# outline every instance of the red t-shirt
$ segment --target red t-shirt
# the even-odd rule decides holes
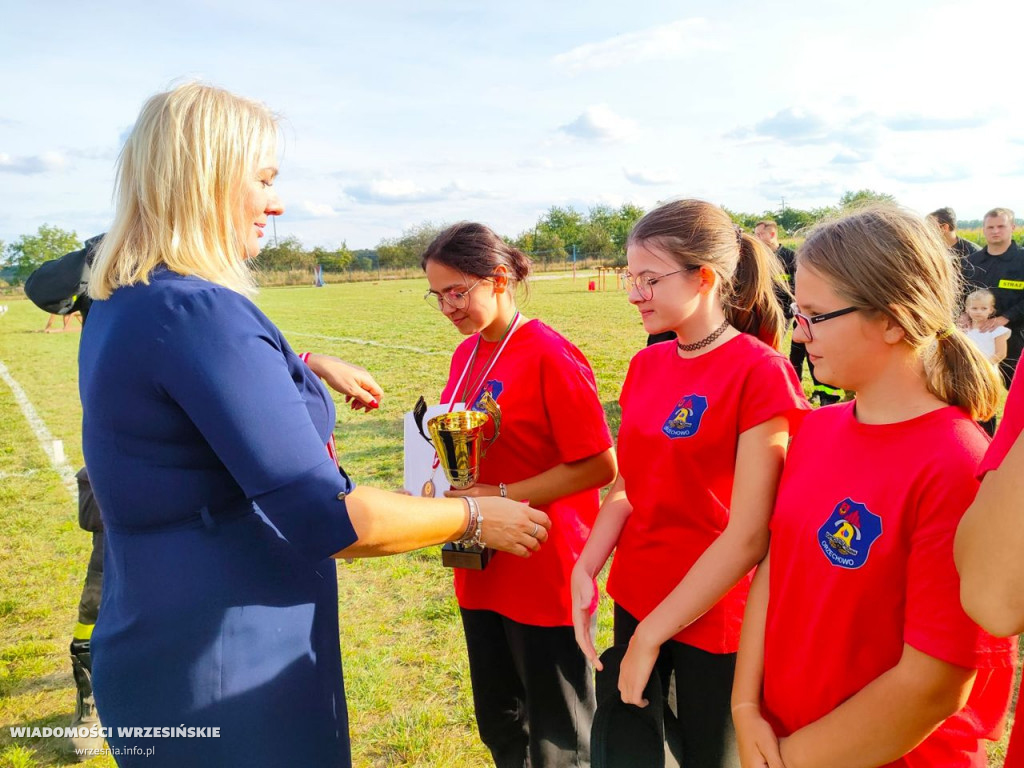
[[[608,591],[615,601],[636,618],[643,620],[677,585],[728,524],[739,434],[777,416],[787,416],[794,427],[808,406],[792,366],[785,357],[748,334],[742,334],[697,358],[680,359],[674,341],[653,345],[633,357],[620,397],[622,417],[618,440],[619,467],[632,510],[621,533],[609,575]],[[731,653],[737,650],[742,616],[750,581],[749,573],[703,616],[672,638],[712,653]]]
[[[781,481],[772,523],[770,589],[765,642],[764,711],[781,737],[823,717],[899,662],[905,643],[930,656],[960,667],[982,669],[968,705],[893,766],[984,766],[985,754],[980,741],[1000,727],[1007,700],[1006,671],[1012,668],[1011,645],[988,635],[967,617],[960,604],[959,579],[953,560],[953,540],[958,522],[976,494],[975,468],[987,446],[987,436],[961,409],[947,406],[902,423],[869,426],[856,421],[854,402],[827,407],[808,416],[792,444]]]
[[[980,479],[989,471],[998,469],[1024,427],[1024,384],[1020,383],[1022,377],[1018,376],[1013,381],[1006,402],[1003,417],[991,445],[985,455],[978,470]],[[1004,768],[1024,768],[1024,709],[1019,695],[1013,729],[1005,761]]]
[[[480,484],[516,483],[561,464],[592,457],[612,447],[612,442],[590,365],[582,353],[566,339],[538,320],[529,320],[515,331],[482,384],[502,409],[501,434],[481,461]],[[527,560],[497,551],[484,571],[454,569],[455,592],[462,608],[494,611],[521,623],[540,626],[572,625],[570,575],[600,507],[598,488],[566,496],[540,508],[553,520],[548,540]],[[457,382],[473,352],[478,335],[467,338],[455,351],[441,402],[450,403]],[[472,383],[482,374],[489,358],[499,345],[482,340],[472,369],[466,377]]]

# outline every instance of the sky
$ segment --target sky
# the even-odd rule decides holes
[[[117,153],[147,97],[194,78],[266,103],[281,119],[279,193],[287,209],[276,223],[278,237],[296,236],[307,246],[370,248],[422,222],[478,220],[511,237],[529,229],[550,206],[641,205],[695,196],[746,212],[832,205],[846,190],[875,189],[922,213],[948,205],[968,220],[997,205],[1024,211],[1024,100],[1018,90],[1024,3],[1007,1],[832,0],[663,2],[594,0],[491,2],[302,2],[182,0],[172,3],[46,1],[3,4],[0,22],[0,182],[0,239],[9,243],[45,223],[76,231],[83,240],[110,225]]]

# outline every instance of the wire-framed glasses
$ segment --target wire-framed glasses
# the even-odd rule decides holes
[[[432,290],[428,290],[424,295],[424,299],[431,307],[443,312],[443,308],[445,303],[457,310],[464,310],[468,305],[470,292],[478,285],[489,278],[481,278],[464,290],[449,289],[441,293]]]
[[[645,274],[635,277],[627,273],[624,275],[625,285],[628,291],[636,290],[642,300],[647,301],[652,300],[654,293],[654,286],[661,280],[669,276],[677,274],[686,271],[693,271],[700,268],[696,265],[688,265],[678,270],[660,275],[653,275]]]
[[[794,317],[800,330],[806,335],[808,341],[813,341],[812,325],[819,323],[844,315],[857,311],[858,307],[849,307],[821,314],[810,316],[799,312],[795,302],[790,305]]]

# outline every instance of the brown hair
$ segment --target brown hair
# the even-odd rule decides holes
[[[808,267],[826,277],[843,300],[863,311],[884,314],[904,330],[906,341],[922,356],[928,390],[944,402],[961,407],[977,420],[989,419],[996,411],[1001,383],[997,372],[975,345],[955,326],[960,290],[959,268],[935,229],[919,217],[892,205],[875,204],[838,219],[824,222],[813,228],[797,253],[797,268]]]
[[[459,222],[440,232],[428,246],[421,257],[421,268],[425,270],[428,261],[435,261],[467,275],[485,278],[495,276],[498,266],[507,267],[510,281],[515,284],[524,284],[531,271],[531,260],[527,255],[505,241],[486,225],[470,222]]]
[[[956,215],[953,209],[949,207],[944,207],[931,212],[928,216],[934,219],[938,223],[947,225],[951,231],[955,231],[957,227],[957,222]]]
[[[723,209],[705,201],[689,199],[667,203],[649,212],[636,223],[629,236],[628,244],[650,244],[671,255],[681,267],[709,266],[720,278],[720,294],[727,320],[737,329],[755,336],[776,348],[780,345],[784,332],[784,317],[776,294],[777,276],[784,272],[784,268],[769,248],[757,238],[740,230]]]

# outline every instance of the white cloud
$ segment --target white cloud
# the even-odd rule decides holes
[[[345,193],[357,202],[367,204],[376,204],[395,205],[413,203],[433,202],[457,198],[465,195],[465,190],[459,182],[453,182],[441,188],[426,188],[408,179],[378,178],[344,188]]]
[[[574,72],[612,68],[635,62],[677,59],[705,50],[719,48],[720,44],[712,38],[708,22],[704,18],[682,19],[668,24],[616,36],[603,41],[581,45],[554,57],[554,62]]]
[[[330,204],[316,203],[308,200],[301,203],[301,208],[305,214],[313,218],[327,218],[336,216],[338,213]]]
[[[0,152],[0,172],[13,173],[23,175],[29,175],[40,174],[52,171],[60,170],[67,166],[67,162],[63,156],[54,152],[49,152],[38,155],[16,157]]]
[[[516,164],[518,168],[526,168],[530,169],[534,168],[549,169],[555,167],[553,162],[549,157],[538,156],[523,159]]]
[[[662,185],[671,183],[673,179],[669,175],[662,172],[645,170],[645,169],[625,167],[623,172],[627,180],[634,184],[648,186]]]
[[[891,117],[884,120],[885,126],[893,131],[952,131],[976,128],[984,126],[989,120],[982,117],[962,117],[930,116],[918,114],[916,115],[904,115]]]
[[[573,121],[559,127],[560,131],[577,138],[602,142],[612,142],[625,140],[633,137],[639,131],[636,122],[615,114],[607,105],[602,104],[589,107]]]

